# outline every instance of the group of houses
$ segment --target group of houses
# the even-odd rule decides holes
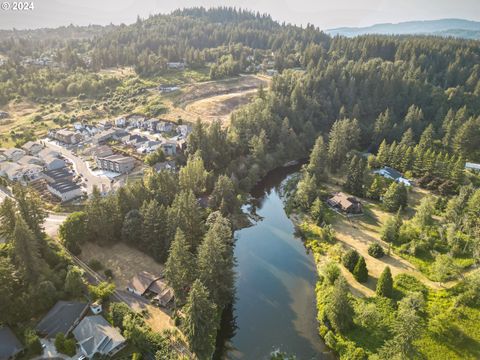
[[[85,302],[71,301],[58,301],[50,311],[40,320],[35,329],[40,336],[48,340],[53,342],[58,334],[60,333],[67,337],[71,335],[76,340],[78,352],[76,358],[82,357],[91,359],[95,356],[106,356],[111,357],[121,350],[126,346],[126,340],[121,334],[119,330],[113,326],[101,315],[102,309],[101,305],[97,303],[90,304]],[[0,329],[0,360],[13,359],[15,356],[23,351],[24,347],[12,331],[7,326]]]
[[[10,182],[18,182],[24,185],[37,182],[41,180],[46,183],[46,189],[59,200],[64,201],[68,201],[83,195],[83,191],[81,187],[73,181],[74,177],[74,173],[69,169],[67,162],[59,153],[49,148],[44,146],[41,142],[29,141],[20,148],[13,148],[5,149],[0,151],[0,176],[7,178]]]

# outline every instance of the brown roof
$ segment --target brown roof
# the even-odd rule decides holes
[[[149,273],[145,271],[139,273],[135,276],[132,279],[128,284],[127,287],[141,294],[144,294],[147,289],[155,282],[159,279],[159,277]]]
[[[342,192],[340,192],[335,194],[334,195],[331,199],[330,197],[329,201],[330,203],[336,206],[338,206],[344,210],[348,210],[351,206],[359,203],[359,200],[352,196],[348,196],[348,195]]]

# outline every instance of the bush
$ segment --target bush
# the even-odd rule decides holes
[[[328,285],[333,285],[340,275],[340,270],[336,263],[332,261],[331,261],[323,265],[321,269],[321,273],[326,281],[330,284]]]
[[[113,277],[113,273],[111,269],[105,269],[104,272],[105,276],[110,279],[114,278]]]
[[[353,274],[355,278],[358,282],[363,283],[367,282],[368,278],[368,270],[366,266],[365,259],[362,257],[360,257],[353,271]]]
[[[103,269],[103,265],[99,260],[93,259],[89,261],[88,264],[91,269],[95,271],[98,271]]]
[[[358,261],[360,256],[356,250],[351,249],[344,253],[342,260],[342,264],[352,273]]]
[[[385,254],[383,249],[377,242],[370,244],[368,248],[368,254],[373,257],[376,258],[380,258],[384,256]]]
[[[35,332],[35,331],[31,329],[27,329],[24,333],[24,340],[25,346],[30,356],[31,355],[38,355],[42,353],[42,348],[39,337],[38,336]]]

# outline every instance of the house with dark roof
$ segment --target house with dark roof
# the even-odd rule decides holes
[[[130,292],[135,294],[139,296],[146,296],[152,299],[153,301],[162,306],[165,306],[172,301],[174,296],[173,289],[166,284],[160,277],[147,272],[143,271],[134,276],[128,284],[126,289]]]
[[[54,338],[58,333],[62,333],[67,336],[79,322],[82,317],[84,316],[88,309],[88,303],[68,301],[58,301],[54,306],[42,319],[35,328],[42,335],[48,338]]]
[[[348,214],[358,214],[362,213],[362,206],[360,202],[357,198],[348,195],[342,192],[334,193],[331,198],[327,200],[327,203],[333,208]]]
[[[126,341],[117,329],[110,324],[100,315],[96,315],[94,316],[88,316],[83,319],[73,331],[73,334],[78,343],[80,350],[86,357],[91,358],[96,354],[108,356],[112,356],[125,347]]]
[[[73,172],[70,171],[66,168],[59,168],[61,169],[48,170],[43,172],[42,175],[45,180],[50,183],[62,182],[67,181],[72,181],[74,176]]]
[[[21,352],[24,348],[23,346],[15,335],[10,328],[6,327],[0,327],[0,360],[9,360],[15,358],[16,355]]]
[[[83,194],[82,188],[77,184],[71,181],[65,180],[67,181],[48,183],[47,186],[48,191],[57,197],[63,202],[66,202],[82,196]]]

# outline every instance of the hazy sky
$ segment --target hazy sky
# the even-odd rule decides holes
[[[235,6],[271,14],[275,20],[301,24],[313,23],[322,29],[344,26],[365,26],[383,22],[398,22],[412,20],[424,20],[444,18],[462,18],[474,20],[480,20],[480,0],[39,0],[38,0],[25,0],[33,2],[35,9],[30,11],[18,12],[0,10],[0,29],[10,29],[14,27],[19,29],[45,27],[55,27],[72,23],[78,25],[120,23],[133,23],[137,16],[146,17],[150,14],[160,13],[167,13],[174,9],[179,8],[197,6]],[[7,2],[11,3],[18,0],[0,0],[0,3]]]

